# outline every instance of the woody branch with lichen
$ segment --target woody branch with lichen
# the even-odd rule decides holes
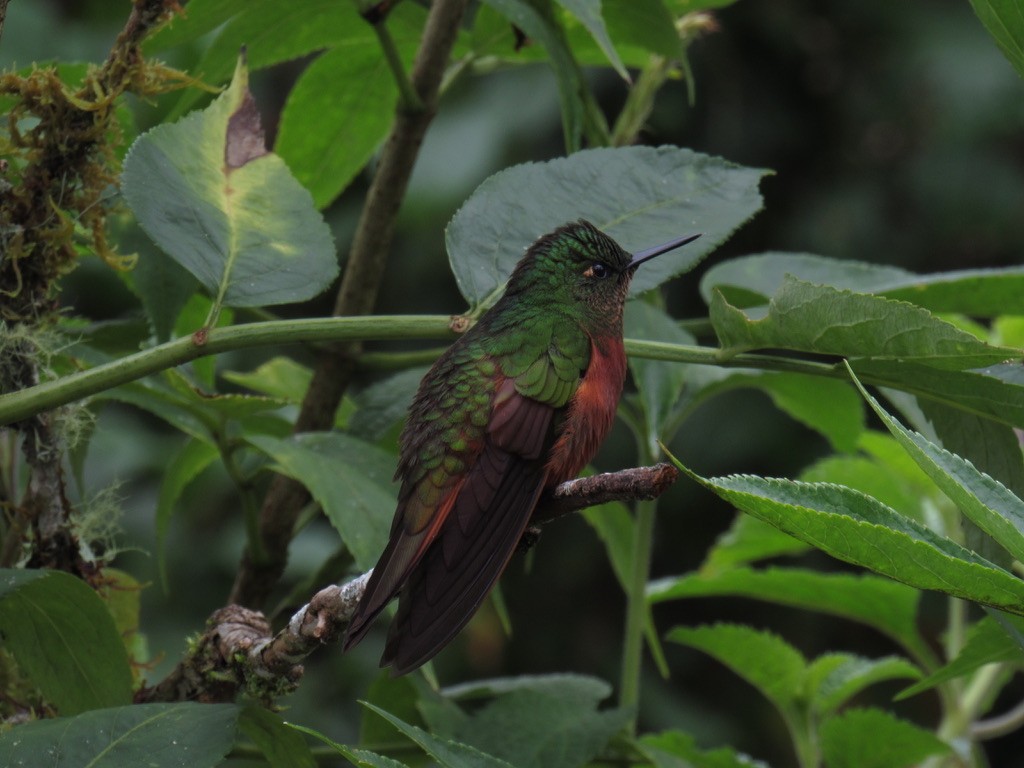
[[[0,354],[0,392],[16,391],[38,384],[45,366],[46,336],[58,314],[57,281],[77,266],[79,244],[113,267],[122,268],[131,263],[111,250],[104,233],[109,208],[102,195],[118,176],[114,150],[122,139],[115,117],[116,104],[125,92],[147,96],[169,88],[171,71],[144,63],[139,46],[144,36],[179,7],[173,0],[138,0],[104,64],[88,73],[76,91],[63,84],[54,67],[35,68],[27,74],[7,73],[0,75],[0,95],[14,98],[0,142],[0,153],[9,158],[2,168],[0,210]],[[61,467],[66,448],[59,411],[34,415],[14,425],[22,437],[22,449],[30,475],[24,498],[7,500],[12,509],[0,557],[0,565],[8,566],[27,557],[29,564],[80,573],[83,569],[71,523],[72,512]]]

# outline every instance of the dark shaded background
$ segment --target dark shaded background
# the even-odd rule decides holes
[[[720,27],[691,48],[697,98],[691,107],[680,81],[665,87],[645,133],[645,142],[675,144],[776,172],[762,184],[766,208],[696,272],[667,287],[668,306],[678,318],[706,314],[696,290],[701,269],[733,256],[770,250],[798,251],[897,265],[920,271],[1018,264],[1024,245],[1024,86],[963,0],[805,0],[741,1],[715,14]],[[530,67],[463,82],[446,98],[423,152],[405,205],[379,311],[449,313],[463,309],[444,256],[443,227],[463,199],[488,175],[513,163],[556,157],[563,151],[555,81],[544,67]],[[170,592],[156,583],[153,513],[161,470],[182,437],[137,411],[110,406],[102,412],[87,463],[89,493],[117,481],[125,510],[122,567],[154,582],[144,594],[143,624],[161,676],[179,656],[185,639],[226,596],[244,539],[230,485],[219,471],[208,472],[188,494],[172,527],[168,548]],[[572,671],[617,680],[624,601],[596,537],[580,518],[549,526],[532,554],[513,563],[503,583],[515,634],[509,641],[487,610],[436,663],[443,683],[496,675]],[[645,683],[642,727],[689,729],[705,747],[728,743],[781,767],[796,764],[782,722],[752,688],[698,652],[669,646],[672,680],[661,680],[651,666]],[[828,449],[823,440],[777,413],[763,395],[741,390],[721,396],[697,412],[671,446],[685,463],[706,474],[741,472],[791,476]],[[13,0],[0,46],[0,64],[58,57],[101,61],[127,12],[128,3]],[[874,657],[896,651],[883,637],[847,622],[747,600],[681,602],[656,609],[659,627],[728,619],[773,629],[810,656],[836,649]],[[358,710],[382,643],[382,630],[348,656],[329,648],[310,661],[300,692],[288,701],[289,717],[343,741],[354,738]],[[733,514],[721,504],[683,481],[662,500],[653,576],[693,570]],[[63,302],[76,311],[102,320],[138,311],[118,279],[95,260],[86,260],[64,287]],[[336,540],[328,525],[317,522],[295,541],[289,580],[307,574],[335,550]],[[256,76],[257,97],[271,133],[283,95],[301,66],[298,62]],[[362,179],[326,213],[344,254],[367,181]],[[882,685],[865,698],[932,727],[938,710],[930,694],[893,706],[887,699],[900,687]],[[619,427],[596,462],[604,470],[635,463],[631,436]],[[624,86],[608,70],[589,73],[606,108],[613,114],[624,98]],[[991,744],[993,766],[1020,766],[1024,736],[1010,736]],[[945,601],[928,595],[924,620],[937,637]],[[241,370],[278,351],[231,356],[221,364]],[[139,122],[150,124],[162,106],[138,104]],[[325,298],[290,313],[326,313],[331,303]],[[822,555],[810,555],[808,563],[826,568],[842,567]],[[1024,693],[1017,685],[996,707],[1004,710]]]

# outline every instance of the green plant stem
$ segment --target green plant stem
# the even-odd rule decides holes
[[[395,316],[358,316],[260,322],[201,331],[87,370],[0,396],[0,426],[17,422],[34,415],[205,356],[243,349],[314,342],[349,342],[370,340],[453,339],[449,315],[399,315]],[[760,353],[726,354],[719,348],[627,339],[624,346],[628,355],[647,359],[735,368],[791,372],[846,380],[848,374],[842,365]],[[437,349],[403,353],[368,353],[362,356],[368,369],[387,370],[431,362],[438,353]],[[933,398],[932,393],[915,390],[905,382],[887,380],[881,377],[862,375],[861,380],[867,384],[896,387],[907,392]]]
[[[1005,683],[1002,678],[1007,669],[1007,665],[1003,663],[984,665],[972,675],[961,697],[961,706],[966,720],[971,723],[983,714],[985,706],[989,704],[993,694]]]
[[[0,396],[0,426],[19,421],[33,415],[204,356],[242,349],[314,341],[409,339],[435,339],[451,337],[448,316],[372,316],[266,322],[213,329],[169,342],[87,370]]]
[[[652,55],[629,92],[625,103],[615,123],[610,139],[611,146],[619,147],[633,144],[651,112],[657,92],[664,83],[672,64],[664,57]]]
[[[783,712],[783,716],[790,733],[800,768],[816,768],[820,767],[821,757],[815,731],[807,721],[807,717],[795,712]]]
[[[642,672],[644,632],[646,613],[646,588],[649,577],[652,544],[657,505],[656,501],[637,501],[636,506],[636,517],[634,523],[634,538],[631,562],[632,568],[627,599],[626,620],[620,684],[619,706],[625,709],[634,710],[630,721],[630,733],[636,733],[637,709],[640,697],[640,684]],[[649,452],[646,447],[639,452],[645,457],[640,463],[651,463],[647,460]]]
[[[643,663],[644,635],[647,617],[647,586],[649,579],[657,506],[656,500],[636,501],[630,578],[627,593],[627,602],[619,697],[619,706],[632,712],[629,726],[631,735],[636,733]],[[640,465],[649,465],[655,462],[655,449],[642,419],[638,419],[635,426],[637,439],[637,455]]]
[[[401,60],[396,46],[383,18],[372,25],[380,43],[382,50],[399,92],[400,103],[405,110],[413,112],[419,112],[423,110],[423,103],[412,83]]]

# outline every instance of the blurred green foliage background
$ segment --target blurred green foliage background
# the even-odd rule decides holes
[[[770,250],[798,251],[898,265],[920,272],[1019,264],[1024,244],[1024,86],[963,0],[741,0],[714,13],[717,27],[690,48],[696,99],[691,105],[683,81],[665,87],[643,137],[648,144],[676,144],[776,173],[762,184],[766,208],[701,268],[733,256]],[[456,313],[463,309],[444,254],[444,225],[467,195],[487,176],[514,163],[557,157],[563,150],[556,84],[548,68],[533,65],[462,81],[445,98],[414,175],[378,310],[382,313]],[[101,411],[86,462],[86,488],[115,485],[124,508],[118,565],[150,581],[142,606],[157,679],[178,659],[186,632],[196,630],[227,594],[243,544],[242,522],[226,478],[211,469],[189,493],[169,532],[167,591],[157,580],[153,515],[161,470],[181,437],[147,414],[110,404]],[[569,670],[616,680],[624,603],[599,541],[581,518],[547,527],[538,548],[514,562],[502,583],[515,634],[508,640],[494,612],[486,609],[436,665],[441,680]],[[770,706],[730,672],[692,651],[668,644],[672,680],[662,680],[651,667],[645,686],[642,728],[682,727],[707,746],[729,743],[775,765],[792,764],[788,741]],[[671,446],[684,463],[705,474],[740,472],[792,476],[827,450],[824,440],[775,411],[765,396],[741,389],[718,397],[698,411]],[[12,0],[0,46],[0,65],[7,67],[55,58],[101,62],[126,15],[128,3],[105,0]],[[839,620],[737,599],[675,603],[655,613],[660,627],[732,619],[775,630],[807,654],[844,649],[875,656],[894,650],[883,637]],[[691,571],[732,518],[731,510],[683,480],[661,502],[653,577]],[[300,692],[287,702],[298,719],[343,742],[354,735],[368,668],[331,648],[311,659]],[[88,260],[66,281],[61,299],[71,312],[103,322],[140,315],[119,277],[97,260]],[[254,88],[271,141],[282,100],[304,62],[295,62],[253,75]],[[334,551],[336,539],[326,522],[315,522],[295,541],[288,579],[293,585]],[[326,212],[343,256],[366,188],[363,178]],[[698,303],[698,271],[675,282],[665,293],[671,315],[685,318]],[[597,460],[599,469],[620,468],[633,459],[632,437],[619,426]],[[625,96],[624,86],[611,70],[589,71],[604,106],[614,112]],[[1024,735],[993,742],[992,765],[1020,765]],[[935,717],[934,702],[924,695],[896,705],[896,711],[923,723]],[[226,356],[220,369],[247,370],[279,350]],[[174,98],[135,106],[139,126],[150,126]],[[329,313],[329,293],[309,306],[287,311],[305,315]],[[376,657],[383,631],[353,652]],[[872,689],[885,697],[900,688],[895,682]],[[1006,705],[1024,692],[1010,687]],[[140,258],[153,246],[139,240]]]

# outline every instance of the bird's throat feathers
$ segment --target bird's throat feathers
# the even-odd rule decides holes
[[[621,335],[591,337],[590,363],[573,396],[558,437],[550,452],[548,461],[549,483],[553,485],[574,478],[593,457],[611,429],[626,376],[626,359]]]

